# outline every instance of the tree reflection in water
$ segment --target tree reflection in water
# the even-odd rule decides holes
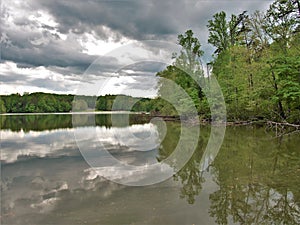
[[[193,204],[195,202],[195,198],[199,195],[202,189],[202,185],[205,181],[203,174],[201,163],[201,159],[207,142],[209,133],[208,128],[202,128],[201,131],[201,135],[198,140],[198,144],[197,148],[191,158],[185,166],[177,173],[173,177],[175,181],[180,181],[182,185],[181,190],[180,198],[185,198],[189,204]],[[160,153],[159,159],[160,161],[166,158],[170,155],[177,145],[181,130],[180,125],[181,124],[170,122],[167,125],[167,134],[165,138],[162,143],[159,153]],[[186,136],[193,137],[192,133],[194,132],[195,127],[190,126],[188,130],[191,134]],[[202,134],[202,130],[206,131]]]
[[[40,115],[36,114],[22,115],[12,115],[8,116],[4,115],[0,115],[0,129],[13,131],[17,132],[22,130],[25,132],[34,131],[38,131],[53,130],[65,128],[72,128],[75,123],[76,127],[85,126],[102,126],[104,125],[108,127],[112,127],[112,115],[107,112],[109,114],[91,114],[81,115],[75,116],[71,114],[48,114]],[[117,114],[113,116],[115,121],[116,120],[114,125],[123,126],[127,125],[127,119],[129,119],[129,124],[141,124],[149,122],[150,118],[147,117],[147,115],[137,115]]]
[[[210,216],[214,217],[217,224],[229,224],[233,223],[244,224],[300,224],[300,152],[297,150],[300,145],[300,137],[294,135],[276,139],[265,133],[263,128],[251,127],[229,127],[226,132],[226,136],[221,149],[215,160],[210,166],[209,172],[220,189],[208,195],[211,203],[209,211]],[[174,176],[174,180],[181,183],[181,190],[180,197],[186,199],[189,204],[194,204],[201,191],[204,181],[201,160],[210,132],[208,128],[202,128],[198,146],[194,154],[187,164]],[[180,133],[180,125],[175,123],[167,123],[168,132],[161,146],[159,160],[166,158],[176,146]]]

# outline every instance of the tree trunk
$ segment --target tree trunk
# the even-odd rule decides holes
[[[278,99],[278,108],[280,116],[284,119],[286,119],[285,114],[284,112],[282,103],[280,99]],[[277,94],[278,91],[278,87],[276,79],[276,78],[273,70],[272,72],[272,76],[274,83],[274,87]]]

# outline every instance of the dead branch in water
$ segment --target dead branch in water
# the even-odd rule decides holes
[[[276,137],[280,137],[286,135],[293,134],[291,133],[299,132],[300,130],[300,125],[288,123],[287,122],[283,122],[283,123],[271,121],[267,121],[267,125],[266,130],[271,130],[275,132],[276,136]]]

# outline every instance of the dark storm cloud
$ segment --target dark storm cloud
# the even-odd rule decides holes
[[[172,20],[171,14],[162,13],[162,10],[171,9],[171,5],[177,5],[172,2],[165,3],[146,1],[102,1],[92,0],[87,2],[79,0],[66,1],[52,0],[41,1],[39,0],[34,0],[33,2],[35,6],[49,11],[57,20],[60,25],[58,30],[63,33],[67,33],[70,31],[77,33],[89,32],[92,30],[96,31],[100,38],[111,37],[101,26],[105,26],[122,35],[135,39],[143,39],[157,36],[173,34],[177,32],[177,28],[176,21]],[[163,4],[163,8],[158,8],[158,6]],[[119,38],[118,34],[115,38]]]
[[[136,71],[142,71],[156,73],[160,71],[166,67],[166,65],[164,63],[149,61],[150,62],[146,61],[144,62],[136,63],[124,68],[124,69],[128,69]]]
[[[60,71],[66,74],[74,73],[81,74],[88,68],[95,59],[97,59],[102,62],[99,64],[99,70],[101,67],[101,71],[110,71],[116,69],[117,60],[111,57],[93,56],[88,55],[83,53],[78,50],[80,49],[73,48],[72,43],[64,42],[54,42],[50,41],[50,43],[38,45],[34,45],[27,40],[24,40],[18,43],[22,43],[22,46],[18,45],[4,46],[2,48],[2,61],[12,61],[18,64],[18,68],[25,68],[43,66],[50,68],[56,67],[55,71]],[[8,37],[15,42],[14,36]]]
[[[134,81],[134,82],[123,83],[127,86],[128,89],[139,90],[143,91],[146,90],[151,90],[155,89],[157,85],[158,77],[155,76],[158,72],[163,70],[166,66],[164,63],[148,61],[144,61],[146,62],[141,62],[133,64],[123,68],[117,73],[121,76],[125,76],[130,77],[135,80]]]
[[[212,49],[207,43],[207,22],[215,13],[223,10],[227,12],[228,16],[232,13],[238,14],[245,10],[252,12],[257,9],[265,8],[271,1],[267,0],[263,1],[260,0],[246,1],[235,0],[231,1],[226,0],[210,1],[183,0],[179,1],[168,0],[160,1],[153,0],[143,1],[135,1],[131,0],[127,1],[107,1],[91,0],[87,2],[79,0],[59,1],[61,0],[34,0],[33,3],[36,7],[42,8],[50,12],[56,19],[59,24],[59,31],[63,33],[73,32],[79,34],[86,32],[95,31],[99,38],[104,39],[113,38],[116,42],[123,36],[137,40],[165,40],[175,42],[178,34],[183,33],[189,29],[193,29],[200,40],[206,53],[204,61],[209,60]],[[103,29],[103,26],[107,27],[111,30]]]
[[[23,75],[17,74],[10,74],[9,76],[0,74],[0,81],[6,83],[15,82],[22,81],[24,77]]]
[[[76,34],[70,33],[63,39],[57,31],[56,25],[51,26],[22,15],[18,15],[18,9],[12,10],[14,5],[10,5],[6,2],[3,6],[3,15],[1,23],[1,27],[2,31],[1,36],[1,60],[15,62],[19,68],[25,68],[42,66],[49,67],[68,68],[69,72],[66,73],[82,73],[97,57],[101,62],[102,69],[111,68],[117,61],[109,57],[94,56],[84,53],[84,49],[78,40],[79,36],[76,36]],[[25,5],[23,11],[28,11],[28,14],[40,16],[42,14],[32,12],[39,9],[32,5]]]
[[[271,1],[261,1],[256,0],[252,1],[240,1],[235,0],[231,1],[222,0],[214,1],[201,1],[191,0],[175,1],[171,0],[157,1],[156,0],[140,1],[125,0],[121,1],[106,1],[92,0],[88,1],[74,0],[65,1],[55,0],[33,0],[34,7],[42,8],[50,12],[56,19],[59,24],[59,30],[63,33],[68,33],[70,30],[79,33],[90,32],[90,30],[96,30],[100,37],[109,37],[107,33],[100,26],[106,26],[121,34],[134,39],[159,39],[166,38],[170,35],[176,35],[185,31],[186,29],[193,28],[200,30],[204,29],[207,23],[207,20],[211,18],[214,13],[223,10],[228,12],[239,13],[245,10],[251,11],[259,9]]]
[[[49,80],[47,80],[40,78],[36,78],[38,79],[33,79],[32,81],[28,82],[29,85],[36,86],[36,87],[48,89],[56,91],[62,91],[66,90],[66,86],[64,82],[60,82],[47,79]]]
[[[85,54],[81,52],[81,49],[78,45],[75,40],[70,38],[65,41],[59,39],[59,38],[48,32],[44,32],[41,34],[37,32],[31,32],[25,33],[21,30],[6,30],[4,27],[4,32],[6,32],[6,38],[10,41],[6,44],[2,44],[2,60],[12,61],[18,64],[25,66],[31,67],[43,66],[76,67],[82,70],[86,69],[96,57]]]
[[[46,47],[41,47],[38,49],[27,47],[21,49],[14,47],[6,48],[2,48],[2,60],[12,61],[18,63],[23,64],[29,67],[45,66],[47,67],[52,65],[62,67],[71,67],[80,68],[81,72],[85,70],[95,58],[72,50],[68,52],[64,50],[57,48],[57,46],[48,46]]]

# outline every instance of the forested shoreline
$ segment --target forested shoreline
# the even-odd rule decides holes
[[[61,112],[94,111],[143,111],[150,112],[154,107],[150,105],[158,100],[153,99],[141,98],[136,98],[129,96],[121,95],[92,96],[66,95],[46,93],[40,93],[25,93],[24,95],[16,94],[8,95],[4,95],[0,96],[0,105],[1,113],[48,113]],[[133,107],[129,109],[128,106],[132,105]]]
[[[256,120],[282,122],[300,125],[300,2],[293,0],[275,0],[266,12],[256,12],[249,14],[245,11],[237,15],[228,15],[224,12],[216,13],[207,25],[209,32],[208,42],[215,48],[212,61],[204,65],[202,58],[204,53],[200,42],[194,35],[193,31],[189,30],[178,36],[178,44],[182,47],[182,51],[174,57],[174,63],[164,70],[157,73],[158,77],[164,78],[172,81],[179,85],[191,98],[199,116],[204,120],[210,120],[211,115],[210,108],[211,101],[205,95],[200,83],[208,83],[212,77],[216,78],[221,88],[226,105],[227,121],[252,121]],[[125,110],[149,112],[153,115],[178,117],[178,113],[172,104],[164,100],[164,96],[171,96],[170,98],[178,99],[184,109],[183,114],[190,114],[190,106],[185,99],[178,96],[160,79],[158,86],[158,97],[154,99],[110,95],[104,96],[81,96],[38,93],[13,94],[6,96],[0,96],[0,113],[64,112],[94,110],[104,111],[119,110]]]

